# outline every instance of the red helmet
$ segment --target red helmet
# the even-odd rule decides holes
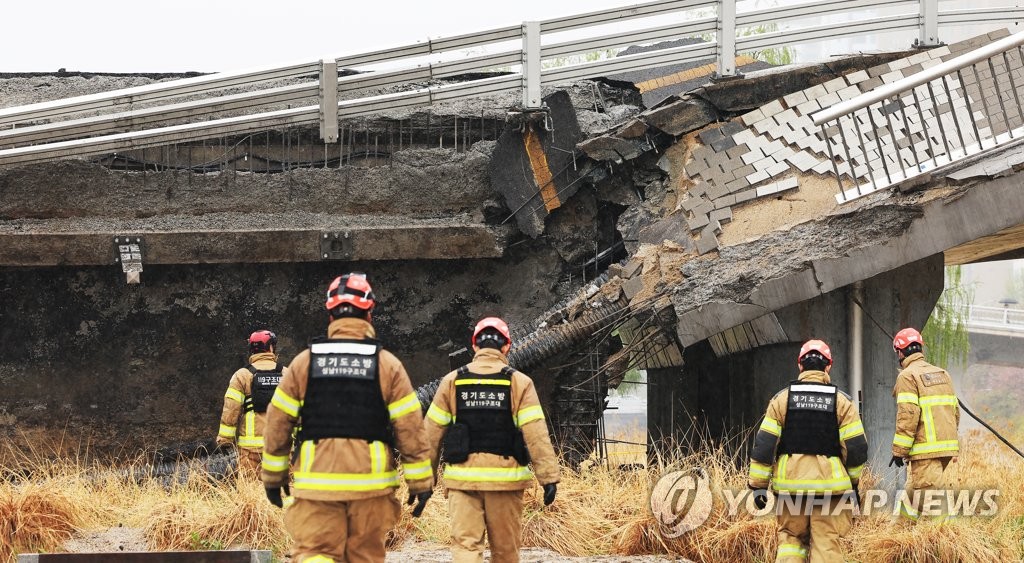
[[[798,366],[800,365],[800,361],[810,352],[817,352],[826,359],[829,365],[831,365],[833,361],[830,347],[825,342],[816,339],[812,339],[803,344],[798,355]]]
[[[334,279],[327,291],[326,309],[331,310],[343,304],[349,304],[356,308],[366,311],[372,310],[375,305],[375,297],[364,273],[350,273]]]
[[[479,334],[486,329],[494,329],[504,337],[507,343],[511,343],[511,338],[509,328],[506,322],[500,318],[496,317],[488,317],[479,321],[476,325],[472,336],[471,343],[475,345]]]
[[[895,335],[893,342],[894,351],[899,351],[904,349],[912,343],[919,343],[923,348],[924,342],[922,336],[915,328],[904,328]]]
[[[248,339],[249,348],[251,352],[268,351],[272,345],[276,347],[277,339],[276,335],[271,330],[259,330],[252,333]]]

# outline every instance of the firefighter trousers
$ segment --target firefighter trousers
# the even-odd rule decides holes
[[[484,540],[485,534],[490,545],[492,563],[518,563],[521,538],[521,518],[523,506],[523,491],[475,491],[449,490],[449,509],[451,521],[453,563],[482,563],[485,546]]]
[[[259,480],[261,475],[262,455],[262,451],[238,448],[237,450],[238,470],[241,475]]]
[[[779,544],[775,563],[821,563],[844,562],[844,558],[839,539],[848,532],[852,525],[852,506],[837,495],[828,505],[803,502],[793,503],[780,503],[781,499],[776,499]],[[845,506],[845,509],[837,510],[837,506]]]
[[[900,499],[900,514],[912,520],[916,520],[921,516],[936,518],[942,518],[948,514],[948,496],[955,488],[955,464],[951,463],[952,457],[937,458],[916,460],[910,461],[907,483],[905,489],[906,497]]]
[[[321,501],[298,498],[285,512],[284,521],[286,530],[294,542],[291,555],[293,563],[382,563],[385,559],[385,535],[397,522],[400,515],[400,505],[391,490],[386,495],[361,500],[347,501]]]

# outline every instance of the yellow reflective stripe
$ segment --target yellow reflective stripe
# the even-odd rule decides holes
[[[954,406],[959,404],[955,395],[936,395],[934,396],[928,396],[921,398],[919,402],[920,406],[936,406],[941,405]]]
[[[844,441],[853,437],[864,434],[864,430],[862,421],[858,420],[855,422],[844,426],[839,429],[840,439]]]
[[[905,448],[909,448],[913,446],[915,438],[899,434],[895,434],[892,443],[896,446]]]
[[[851,479],[859,479],[865,467],[865,464],[854,467],[848,467],[847,472]]]
[[[941,452],[948,451],[959,451],[958,440],[947,440],[943,441],[915,443],[910,449],[909,455],[912,456],[920,454]]]
[[[919,398],[917,394],[904,392],[897,394],[897,404],[902,403],[908,403],[918,405],[919,403]]]
[[[220,436],[228,438],[233,438],[236,436],[237,430],[235,426],[231,426],[223,424],[220,424],[219,433]]]
[[[430,460],[428,459],[419,462],[409,463],[402,463],[405,479],[410,480],[425,479],[431,475],[431,467]]]
[[[502,482],[511,482],[529,480],[534,476],[532,472],[528,467],[519,466],[511,468],[469,467],[454,465],[449,465],[445,470],[444,475],[445,479],[457,481]]]
[[[264,437],[255,435],[255,413],[251,411],[246,414],[246,425],[244,434],[238,438],[238,444],[240,447],[255,448],[264,448]]]
[[[759,429],[779,437],[781,436],[782,428],[781,424],[774,419],[769,417],[765,417],[761,424]]]
[[[270,454],[264,451],[262,463],[262,468],[269,472],[282,472],[288,470],[288,455],[279,456]]]
[[[750,462],[749,475],[752,478],[759,478],[767,480],[770,480],[772,475],[772,466],[763,464],[753,461]]]
[[[244,394],[239,390],[229,387],[225,394],[225,398],[228,399],[234,400],[240,403],[244,402]]]
[[[420,410],[421,406],[419,400],[414,392],[394,402],[393,402],[388,405],[391,420],[397,419],[407,414]]]
[[[308,557],[304,559],[304,563],[335,563],[333,559],[329,557],[322,555],[316,555],[312,557]]]
[[[286,414],[292,417],[298,417],[300,406],[299,401],[291,397],[283,391],[281,387],[277,387],[270,403]]]
[[[255,426],[256,416],[254,411],[249,411],[245,413],[245,417],[244,419],[245,423],[244,436],[252,438],[256,436],[255,431]]]
[[[398,476],[397,471],[391,471],[379,473],[326,473],[299,471],[294,474],[294,488],[305,490],[336,491],[362,491],[379,490],[398,486]]]
[[[769,417],[765,417],[760,426],[759,429],[774,435],[778,437],[781,436],[782,428],[781,424],[776,420]]]
[[[806,559],[808,555],[808,550],[801,545],[797,544],[780,544],[777,553],[777,558],[788,558],[795,557],[803,559]]]
[[[773,481],[773,487],[776,491],[795,492],[825,492],[829,491],[834,492],[845,491],[852,488],[852,483],[848,476],[841,479],[817,480],[801,480],[779,479],[777,476]]]
[[[384,443],[379,441],[369,442],[369,446],[371,469],[371,473],[383,473],[386,467],[387,451]]]
[[[537,420],[541,420],[545,419],[541,405],[536,405],[519,410],[516,419],[516,423],[519,428],[530,422]]]
[[[303,442],[300,448],[300,459],[299,470],[309,472],[311,469],[316,453],[316,442],[311,440]]]
[[[461,385],[495,385],[510,386],[511,383],[509,379],[458,379],[454,382],[456,386]]]
[[[907,503],[905,498],[900,498],[900,511],[901,515],[908,518],[912,520],[919,520],[919,513],[911,506]]]
[[[427,417],[436,423],[441,426],[448,426],[452,421],[452,415],[435,404],[432,403],[427,412]]]
[[[829,457],[828,459],[832,468],[832,475],[833,479],[837,479],[848,478],[848,475],[841,461],[838,457]]]

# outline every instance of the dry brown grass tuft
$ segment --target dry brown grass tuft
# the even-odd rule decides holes
[[[7,483],[0,487],[0,561],[13,561],[19,551],[53,551],[59,549],[64,542],[71,538],[80,520],[80,505],[54,482],[45,482],[40,484],[30,483],[15,485]]]

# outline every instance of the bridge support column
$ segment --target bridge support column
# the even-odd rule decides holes
[[[706,340],[685,349],[683,368],[649,371],[648,422],[652,441],[667,437],[693,445],[707,439],[743,446],[741,434],[758,423],[770,398],[798,375],[796,356],[802,343],[811,338],[824,339],[834,351],[832,381],[846,392],[850,390],[852,358],[848,357],[853,343],[851,308],[858,307],[851,295],[855,288],[851,285],[781,309],[775,313],[790,342],[758,348],[718,358]],[[862,281],[863,325],[862,337],[863,399],[862,416],[870,446],[870,462],[874,470],[888,477],[896,472],[887,468],[895,420],[895,404],[891,394],[898,368],[890,335],[905,326],[923,327],[943,289],[943,256],[938,254]]]

